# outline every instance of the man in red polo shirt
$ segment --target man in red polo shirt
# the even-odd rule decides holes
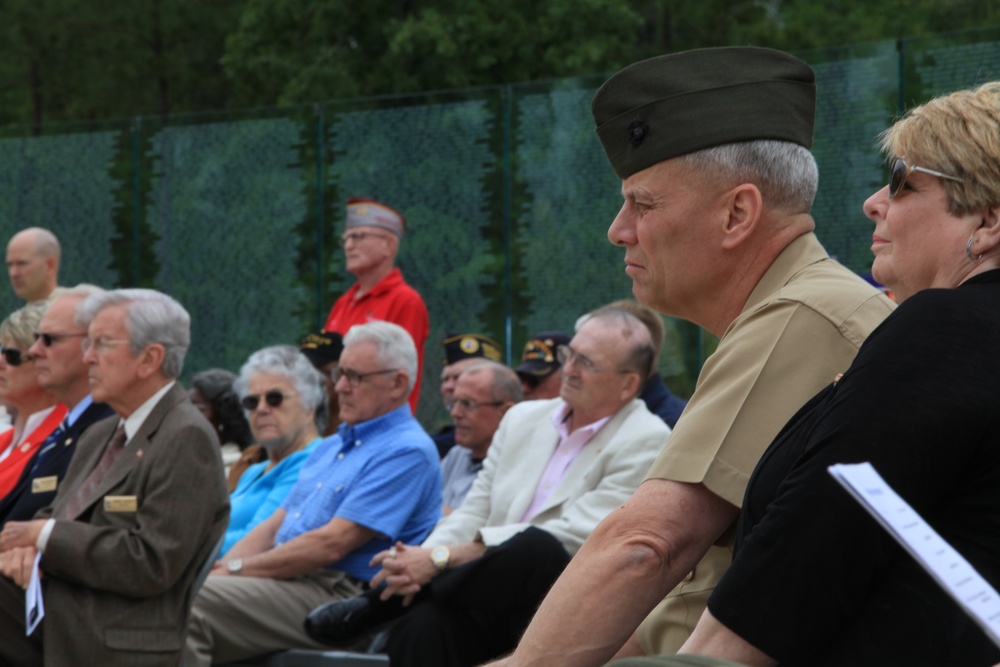
[[[342,237],[347,271],[357,277],[357,282],[334,303],[324,327],[325,331],[346,334],[351,326],[377,320],[389,321],[403,327],[412,337],[418,353],[418,372],[415,386],[409,397],[410,410],[415,413],[419,397],[423,367],[424,345],[429,333],[429,316],[423,300],[419,293],[405,282],[399,269],[394,266],[400,241],[406,228],[406,222],[401,214],[389,207],[371,199],[350,198],[347,203],[346,231]]]

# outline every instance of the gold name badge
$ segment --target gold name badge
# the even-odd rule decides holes
[[[49,476],[47,477],[40,477],[32,480],[31,493],[41,493],[54,491],[57,489],[58,481],[58,476]]]
[[[104,511],[109,512],[136,512],[138,508],[137,496],[105,496],[104,501]]]

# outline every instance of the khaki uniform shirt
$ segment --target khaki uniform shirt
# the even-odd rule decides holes
[[[761,279],[739,315],[726,330],[715,353],[705,362],[693,395],[660,456],[649,471],[647,478],[704,484],[710,491],[737,507],[741,506],[747,482],[758,461],[782,427],[806,401],[848,368],[864,339],[895,307],[889,299],[828,257],[813,233],[797,238],[781,253]],[[706,606],[709,595],[732,561],[732,527],[638,628],[637,636],[646,654],[675,653],[693,629]]]

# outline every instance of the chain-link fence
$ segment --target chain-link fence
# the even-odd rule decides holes
[[[0,133],[0,239],[33,224],[53,230],[63,242],[62,285],[86,281],[109,287],[138,285],[158,288],[177,297],[193,315],[193,343],[184,374],[215,366],[237,369],[250,352],[266,344],[295,341],[321,325],[333,300],[350,285],[335,238],[342,230],[344,203],[349,196],[374,197],[404,212],[409,224],[398,261],[406,278],[423,295],[432,316],[420,416],[428,426],[443,416],[436,389],[443,353],[438,343],[446,332],[481,331],[500,341],[514,359],[531,333],[555,327],[570,331],[577,316],[599,305],[631,294],[620,251],[609,245],[605,233],[620,204],[619,186],[595,137],[589,102],[605,75],[538,83],[325,103],[302,107],[79,125],[43,126],[40,132],[7,130]],[[904,108],[942,92],[1000,78],[1000,31],[994,29],[904,42],[886,42],[799,54],[815,68],[818,80],[818,117],[814,150],[822,173],[815,209],[819,236],[829,251],[856,272],[868,271],[871,226],[860,209],[865,198],[885,181],[885,165],[874,148],[876,135]],[[670,319],[661,370],[678,393],[689,394],[701,362],[715,341],[692,325]],[[7,313],[20,304],[9,290],[0,290],[0,309]]]

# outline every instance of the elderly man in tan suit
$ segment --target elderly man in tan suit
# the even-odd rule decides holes
[[[85,299],[76,316],[88,334],[82,340],[93,399],[108,404],[119,415],[90,428],[82,438],[52,506],[41,510],[33,521],[8,523],[0,535],[0,665],[113,665],[178,666],[190,606],[193,582],[221,537],[228,520],[228,503],[215,433],[177,382],[189,341],[189,315],[175,300],[156,291],[135,289],[100,293]],[[25,593],[38,552],[46,615],[40,627],[27,636],[25,626]]]

